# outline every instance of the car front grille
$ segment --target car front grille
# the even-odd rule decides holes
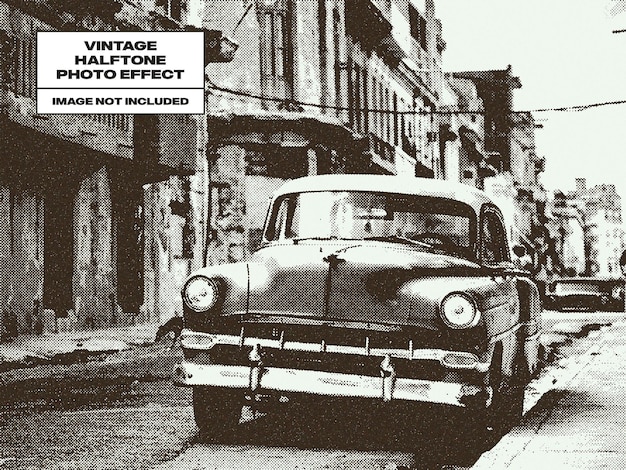
[[[204,331],[210,333],[241,336],[242,345],[244,338],[256,338],[274,340],[281,342],[295,342],[319,345],[321,350],[334,345],[361,348],[364,355],[368,355],[368,350],[377,349],[396,349],[400,350],[419,349],[450,349],[478,354],[486,349],[486,338],[484,328],[478,327],[465,330],[453,330],[448,328],[432,329],[403,325],[389,325],[352,322],[348,324],[336,322],[325,322],[318,320],[308,322],[302,318],[292,322],[252,321],[243,318],[223,317]]]
[[[186,357],[198,363],[233,365],[249,365],[250,343],[255,343],[255,338],[265,345],[261,349],[263,366],[289,369],[312,370],[379,377],[382,357],[390,352],[399,377],[433,380],[446,380],[457,373],[469,376],[478,374],[472,370],[453,372],[434,358],[416,360],[409,351],[418,350],[443,350],[469,352],[477,355],[486,350],[484,329],[478,327],[467,330],[452,330],[445,328],[438,330],[406,326],[365,324],[344,326],[327,323],[306,324],[302,319],[296,319],[297,323],[275,322],[256,322],[234,317],[222,317],[220,323],[214,323],[208,333],[238,337],[237,344],[216,344],[208,350],[185,350]]]

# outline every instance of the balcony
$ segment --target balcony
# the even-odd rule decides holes
[[[418,40],[411,36],[410,40],[411,46],[410,53],[410,57],[416,65],[418,69],[428,69],[430,64],[428,54],[421,46]]]
[[[370,167],[369,173],[370,172],[385,174],[396,174],[395,155],[395,151],[394,147],[370,132],[363,141],[364,147],[363,145],[362,155],[367,157]]]
[[[378,45],[378,51],[384,60],[393,67],[397,67],[397,66],[407,55],[402,47],[390,33],[381,39]]]
[[[345,5],[345,13],[346,33],[364,45],[366,49],[372,50],[380,44],[386,37],[391,35],[392,27],[390,22],[378,5],[381,1],[369,0],[346,0]]]

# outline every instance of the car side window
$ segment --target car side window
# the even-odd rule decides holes
[[[506,237],[506,232],[499,216],[494,212],[490,210],[485,210],[483,214],[481,226],[481,256],[483,263],[492,264],[496,264],[508,260]]]
[[[287,222],[290,203],[290,199],[286,197],[279,201],[273,210],[273,214],[271,216],[265,236],[267,240],[278,240],[284,238]]]

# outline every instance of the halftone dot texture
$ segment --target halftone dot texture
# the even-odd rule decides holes
[[[581,367],[570,381],[555,384],[556,388],[542,397],[535,407],[525,415],[520,425],[516,427],[491,450],[484,454],[472,468],[476,470],[502,468],[510,469],[549,468],[554,470],[605,468],[626,468],[626,445],[623,438],[623,432],[626,427],[626,405],[624,399],[624,390],[626,386],[626,326],[620,322],[605,330],[601,336],[587,339],[584,343],[589,350],[582,356]]]

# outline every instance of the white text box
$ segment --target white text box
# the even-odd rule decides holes
[[[37,88],[204,88],[204,32],[37,32]]]
[[[38,89],[37,94],[37,112],[41,114],[138,114],[204,114],[204,89],[101,89],[97,90],[85,89]]]

